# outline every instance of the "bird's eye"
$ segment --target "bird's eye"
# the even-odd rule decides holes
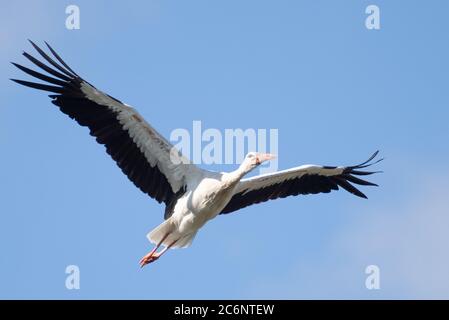
[[[254,154],[248,154],[248,158],[253,158],[254,156]]]

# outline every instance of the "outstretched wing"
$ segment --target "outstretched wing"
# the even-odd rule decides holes
[[[377,172],[363,171],[359,170],[368,167],[382,160],[382,158],[373,163],[369,163],[377,156],[378,150],[367,161],[359,165],[347,167],[334,167],[311,165],[306,165],[278,172],[262,175],[241,180],[237,187],[234,195],[226,207],[222,210],[221,214],[227,214],[248,206],[270,200],[292,196],[323,193],[328,193],[334,190],[339,190],[340,187],[353,194],[359,197],[367,198],[363,193],[350,183],[365,186],[378,186],[375,184],[361,179],[356,176],[364,176],[373,174]]]
[[[142,118],[136,110],[116,99],[100,91],[77,75],[59,56],[47,43],[48,48],[53,56],[52,58],[36,45],[30,41],[33,46],[42,57],[50,65],[47,65],[25,52],[22,54],[30,61],[49,75],[43,74],[20,65],[13,63],[18,69],[45,83],[40,83],[11,79],[20,84],[28,87],[51,92],[52,103],[59,107],[61,111],[76,121],[82,126],[89,127],[91,135],[95,137],[98,143],[105,145],[107,153],[112,157],[121,169],[138,188],[159,202],[169,203],[173,196],[183,191],[187,176],[201,170],[190,163],[161,135]]]

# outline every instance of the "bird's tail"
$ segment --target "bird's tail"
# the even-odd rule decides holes
[[[150,232],[147,236],[148,240],[153,243],[157,244],[161,243],[162,246],[168,246],[172,245],[171,248],[186,248],[190,246],[196,234],[196,232],[186,235],[181,235],[176,231],[176,227],[172,219],[169,218],[157,227]],[[173,246],[172,244],[176,241],[176,242]]]
[[[177,239],[172,239],[174,230],[175,232],[175,227],[171,218],[169,218],[157,227],[150,232],[147,236],[148,240],[154,244],[158,244],[162,242],[163,240],[162,245],[168,245],[172,242],[176,240]]]

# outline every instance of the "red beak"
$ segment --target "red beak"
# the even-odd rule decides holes
[[[276,158],[276,155],[272,154],[259,154],[257,158],[258,160],[258,164],[262,163],[266,161],[272,160]]]

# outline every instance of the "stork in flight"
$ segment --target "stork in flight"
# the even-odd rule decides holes
[[[32,45],[47,63],[38,60],[26,52],[22,54],[35,65],[47,73],[47,75],[13,63],[18,68],[29,75],[45,82],[41,83],[10,79],[22,85],[50,92],[51,102],[63,112],[83,126],[87,127],[98,143],[105,145],[107,152],[132,182],[142,191],[157,201],[166,205],[164,217],[165,221],[149,233],[147,237],[156,247],[139,261],[142,267],[157,260],[169,249],[189,247],[198,231],[207,222],[221,214],[228,214],[248,206],[266,201],[290,196],[325,193],[342,188],[359,197],[367,197],[352,184],[367,186],[377,185],[356,177],[370,175],[377,172],[361,170],[382,160],[373,161],[379,152],[374,153],[367,161],[359,165],[344,167],[334,167],[314,165],[305,165],[283,171],[247,178],[243,177],[264,162],[273,159],[274,155],[254,152],[249,152],[237,170],[225,173],[204,170],[192,164],[131,107],[99,90],[76,74],[46,42],[52,57],[31,41]]]

